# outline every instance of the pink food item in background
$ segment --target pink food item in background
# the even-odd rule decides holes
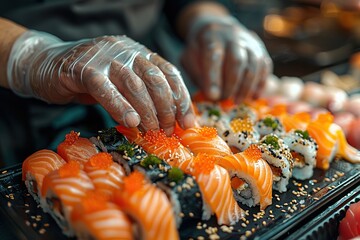
[[[295,101],[293,102],[289,102],[287,105],[287,112],[290,114],[294,114],[302,112],[311,112],[312,108],[312,107],[309,103],[302,101]]]
[[[326,108],[322,107],[315,107],[309,110],[311,111],[307,112],[310,113],[311,117],[311,119],[318,119],[316,118],[320,115],[318,114],[325,113],[329,112]]]
[[[286,104],[290,101],[284,96],[280,95],[273,95],[275,96],[271,96],[266,98],[268,106],[271,107],[281,104]]]
[[[358,149],[360,149],[360,118],[356,118],[356,119],[352,121],[349,125],[347,137],[347,140],[349,144]]]
[[[320,84],[315,82],[306,82],[304,86],[302,94],[301,99],[307,102],[313,106],[326,106],[327,100],[327,94],[323,85]]]
[[[340,111],[344,109],[345,105],[347,102],[349,98],[347,93],[343,90],[339,88],[329,86],[325,86],[326,98],[326,106],[325,106],[330,112],[335,113]]]
[[[360,93],[359,95],[355,95],[353,96],[345,103],[344,108],[345,111],[348,111],[354,114],[355,116],[360,117]]]
[[[359,236],[360,238],[360,202],[358,202],[350,205],[348,211],[347,209],[346,214],[345,216],[341,221],[339,225],[339,235],[338,240],[358,239]]]
[[[293,101],[299,100],[300,99],[304,88],[304,84],[303,80],[297,77],[282,76],[280,80],[281,80],[280,83],[278,90],[280,95],[285,96],[288,100]]]
[[[340,112],[335,114],[334,115],[334,123],[338,124],[343,130],[346,136],[348,136],[348,134],[351,122],[354,120],[355,120],[355,115],[349,112]]]

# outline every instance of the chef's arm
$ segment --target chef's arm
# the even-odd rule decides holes
[[[3,18],[0,18],[0,86],[3,87],[8,88],[7,73],[7,64],[11,49],[14,43],[19,36],[27,30],[23,27],[13,22]]]

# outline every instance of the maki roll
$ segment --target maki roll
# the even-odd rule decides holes
[[[94,185],[95,189],[104,194],[110,196],[112,195],[114,190],[120,189],[121,185],[126,174],[122,166],[115,162],[114,162],[111,154],[103,152],[96,154],[89,159],[84,165],[84,170],[92,181]]]
[[[232,153],[231,149],[227,144],[218,134],[216,128],[210,127],[195,127],[184,130],[179,127],[175,128],[175,133],[179,138],[181,144],[190,149],[193,154],[203,153],[214,156],[217,160],[227,155]]]
[[[262,118],[255,123],[255,127],[256,131],[260,134],[260,137],[271,134],[274,134],[278,136],[282,136],[285,132],[285,131],[284,127],[278,117],[272,116],[273,115],[269,115],[263,118]]]
[[[87,138],[80,137],[80,133],[72,131],[70,133],[66,134],[65,139],[64,141],[60,143],[57,147],[57,153],[67,162],[72,161],[76,161],[80,163],[82,165],[87,162],[88,159],[92,156],[99,152],[95,145]]]
[[[217,163],[227,170],[231,179],[231,184],[236,200],[250,207],[260,204],[260,209],[262,210],[272,203],[272,192],[273,174],[271,169],[265,160],[263,160],[260,149],[256,145],[252,145],[243,152],[226,156]]]
[[[85,196],[87,191],[96,189],[95,188],[91,180],[81,168],[80,162],[71,161],[65,164],[57,170],[54,171],[45,176],[43,182],[41,194],[42,194],[42,200],[46,202],[42,204],[44,211],[49,213],[54,219],[62,230],[65,235],[70,236],[75,235],[71,226],[70,217],[72,211],[75,205],[81,201],[82,197]]]
[[[315,140],[311,137],[307,131],[295,130],[290,130],[283,138],[284,142],[290,149],[291,153],[293,157],[294,166],[292,176],[297,179],[302,180],[311,178],[313,174],[313,170],[316,166],[316,157],[318,146]]]
[[[137,144],[143,148],[148,154],[153,154],[162,159],[172,166],[177,166],[181,162],[185,160],[189,159],[193,157],[191,152],[180,143],[179,139],[175,136],[167,136],[163,130],[153,131],[155,130],[149,130],[144,134],[140,132],[137,128],[128,128],[121,126],[117,126],[117,130],[121,133],[125,135],[128,140],[133,143]]]
[[[71,222],[77,239],[91,239],[114,240],[130,240],[135,239],[131,221],[121,209],[115,204],[107,200],[107,197],[96,191],[89,191],[81,200],[81,202],[75,205],[71,215]]]
[[[24,161],[22,165],[22,178],[28,191],[32,196],[36,202],[40,203],[41,195],[41,191],[44,177],[51,172],[58,169],[66,163],[64,159],[56,153],[50,150],[43,149],[36,152],[27,157]]]
[[[172,167],[168,172],[167,176],[156,183],[158,186],[165,191],[169,198],[173,206],[175,213],[177,225],[178,229],[184,224],[194,223],[193,222],[194,219],[201,219],[202,215],[203,206],[203,202],[200,189],[194,177],[194,176],[185,173],[180,169],[176,167]]]
[[[290,149],[284,142],[284,141],[274,134],[270,134],[265,136],[261,139],[257,145],[261,151],[262,158],[267,161],[273,173],[273,189],[274,189],[280,192],[287,192],[287,187],[289,180],[292,175],[293,165],[293,161]]]
[[[192,175],[196,178],[198,184],[204,201],[202,219],[207,221],[214,214],[216,217],[218,224],[233,225],[237,223],[244,216],[244,212],[237,203],[234,197],[231,186],[230,177],[226,169],[214,163],[217,161],[215,156],[204,153],[198,153],[194,159],[182,162],[179,167],[185,172]]]
[[[123,189],[115,191],[114,198],[114,203],[118,205],[122,210],[134,220],[134,222],[139,229],[139,239],[147,239],[151,240],[162,239],[179,239],[179,234],[177,230],[175,216],[170,202],[165,193],[153,184],[146,180],[146,177],[141,172],[135,171],[128,176],[124,178]]]
[[[217,124],[217,130],[219,135],[231,148],[233,153],[241,152],[247,149],[250,145],[258,142],[260,138],[260,134],[255,130],[253,122],[248,118],[242,119],[238,118],[231,121],[227,127],[223,124]]]

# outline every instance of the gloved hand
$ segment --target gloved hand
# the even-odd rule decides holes
[[[83,103],[91,103],[98,102],[105,108],[118,123],[130,127],[138,127],[143,130],[163,128],[167,134],[172,134],[176,119],[182,127],[189,127],[194,125],[194,117],[189,93],[178,70],[168,62],[142,45],[124,36],[106,36],[74,42],[64,42],[57,38],[46,33],[34,31],[27,31],[17,39],[11,51],[8,63],[8,80],[10,88],[16,93],[23,96],[33,96],[50,103],[61,104],[76,101]]]
[[[209,99],[216,100],[227,98],[232,96],[237,103],[247,98],[251,98],[257,96],[261,91],[269,74],[272,72],[272,61],[262,41],[255,33],[250,31],[240,24],[238,20],[230,16],[219,16],[202,14],[194,19],[190,24],[189,30],[187,34],[187,46],[182,57],[182,64],[190,76]]]

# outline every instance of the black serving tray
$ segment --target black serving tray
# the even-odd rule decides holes
[[[330,170],[324,171],[316,168],[312,179],[303,181],[291,179],[286,193],[273,192],[273,203],[262,212],[258,207],[249,208],[242,206],[248,215],[231,229],[222,227],[216,224],[216,219],[212,218],[208,221],[202,221],[198,219],[184,223],[179,231],[182,239],[196,239],[200,237],[208,240],[212,233],[223,239],[277,239],[292,238],[293,234],[299,234],[299,229],[307,223],[314,220],[334,204],[339,204],[339,208],[344,206],[337,202],[342,200],[351,193],[357,190],[360,183],[360,164],[356,165],[340,160],[335,160],[331,163]],[[2,221],[7,223],[9,231],[19,239],[68,239],[48,214],[44,213],[29,194],[21,178],[21,164],[0,171],[0,210]],[[323,218],[326,222],[328,214]]]

